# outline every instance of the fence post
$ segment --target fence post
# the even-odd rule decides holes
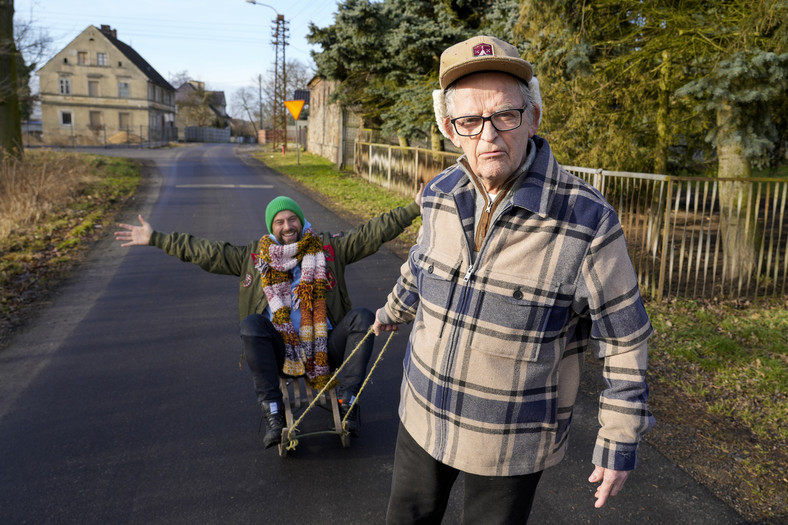
[[[414,167],[414,179],[413,190],[416,191],[418,190],[420,178],[419,177],[419,148],[416,148],[415,152]]]
[[[666,200],[665,213],[663,222],[662,241],[662,252],[660,258],[660,270],[658,287],[657,292],[657,301],[661,301],[664,289],[665,274],[666,270],[668,248],[669,226],[671,209],[672,193],[672,188],[673,182],[672,178],[668,178],[667,183]]]
[[[387,189],[391,187],[391,168],[392,152],[392,148],[390,145],[388,148],[387,176],[387,185],[386,187]]]

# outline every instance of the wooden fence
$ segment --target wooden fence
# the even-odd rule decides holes
[[[596,187],[615,208],[625,232],[630,256],[637,273],[642,292],[659,300],[668,297],[723,297],[752,298],[760,296],[780,296],[788,293],[788,180],[763,178],[729,180],[725,179],[668,176],[565,166],[567,170]],[[409,196],[421,181],[427,181],[455,162],[459,154],[368,143],[357,143],[355,168],[357,173],[369,181]]]

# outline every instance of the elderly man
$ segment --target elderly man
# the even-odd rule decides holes
[[[652,330],[642,302],[617,213],[596,190],[561,168],[545,140],[536,135],[541,109],[532,68],[511,45],[493,37],[479,36],[452,46],[442,53],[435,108],[439,127],[465,155],[426,186],[422,206],[422,231],[385,306],[377,312],[374,327],[376,334],[413,320],[401,389],[400,418],[387,523],[439,523],[458,472],[465,473],[464,521],[468,523],[525,523],[542,470],[558,463],[564,457],[585,349],[604,361],[606,388],[600,397],[600,428],[592,458],[595,467],[588,481],[597,483],[596,508],[618,493],[635,464],[638,441],[654,423],[646,404],[647,340]]]
[[[266,207],[265,216],[268,233],[244,246],[197,238],[189,234],[157,232],[139,215],[140,226],[123,224],[115,236],[125,246],[155,246],[183,261],[194,263],[210,273],[239,276],[239,303],[240,331],[245,357],[252,374],[256,394],[266,422],[265,449],[280,443],[285,421],[279,375],[304,376],[313,388],[322,388],[330,377],[331,370],[336,369],[364,338],[374,319],[373,313],[365,308],[352,308],[345,280],[345,266],[375,253],[384,242],[394,239],[419,216],[421,189],[411,204],[391,210],[345,233],[315,233],[297,202],[286,196],[275,197]],[[374,338],[367,338],[338,378],[341,416],[346,417],[346,430],[355,437],[358,431],[358,413],[356,407],[347,415],[363,381],[374,344]]]

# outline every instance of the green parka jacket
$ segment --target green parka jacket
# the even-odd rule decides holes
[[[346,266],[375,253],[383,243],[395,238],[405,230],[419,214],[419,206],[415,201],[406,206],[393,209],[351,230],[337,234],[326,232],[320,233],[326,258],[327,280],[327,310],[331,322],[335,327],[351,308],[351,301],[349,297],[344,274]],[[226,242],[208,240],[182,233],[165,233],[154,231],[148,244],[157,247],[185,262],[190,262],[211,273],[239,276],[239,320],[255,313],[263,313],[268,303],[262,289],[260,274],[254,267],[251,254],[257,251],[259,241],[255,240],[244,246],[236,246]]]

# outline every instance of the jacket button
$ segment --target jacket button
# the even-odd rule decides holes
[[[518,300],[522,299],[523,295],[521,291],[519,289],[514,291],[513,296],[516,300]]]
[[[428,271],[428,273],[432,274],[434,270],[434,266],[432,265],[430,265],[427,271]]]

